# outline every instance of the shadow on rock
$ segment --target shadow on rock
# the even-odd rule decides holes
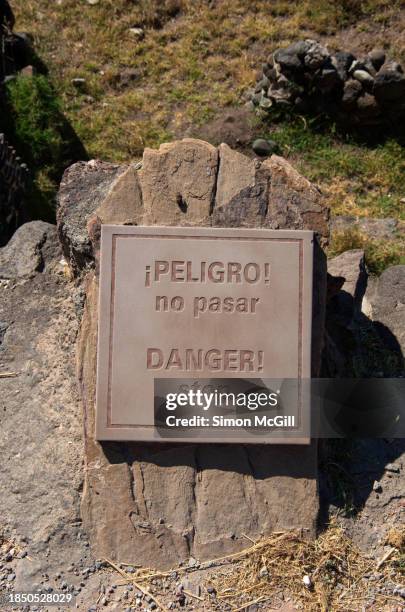
[[[323,359],[323,376],[337,378],[384,378],[402,378],[404,374],[403,333],[403,318],[395,314],[398,304],[404,303],[405,266],[394,266],[386,270],[379,279],[368,279],[363,251],[353,249],[329,261],[328,268],[330,273],[328,280],[329,291],[327,309],[326,340]],[[330,517],[330,512],[339,512],[346,516],[353,516],[363,509],[372,496],[380,496],[384,488],[379,483],[387,475],[399,474],[402,466],[397,460],[405,451],[405,439],[368,438],[354,437],[350,439],[327,439],[320,442],[320,494],[321,506],[320,519],[321,525],[326,525]]]

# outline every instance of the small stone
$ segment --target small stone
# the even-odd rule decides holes
[[[302,580],[304,584],[307,588],[311,588],[312,584],[312,581],[310,576],[308,575],[304,575]]]
[[[100,605],[107,606],[109,602],[108,598],[104,596],[101,600],[100,602],[102,604]]]
[[[363,90],[362,91],[362,86],[360,82],[354,79],[350,79],[345,83],[342,100],[343,105],[349,106],[353,105],[361,94]]]
[[[384,63],[386,58],[386,57],[385,53],[381,50],[372,50],[368,55],[369,58],[375,69],[376,70],[378,71]]]
[[[151,610],[155,610],[157,608],[157,604],[153,601],[152,601],[149,606],[150,611]]]
[[[381,493],[383,489],[379,481],[374,481],[373,487],[373,491],[377,493]]]
[[[288,47],[285,49],[280,49],[275,52],[274,57],[275,60],[280,66],[283,71],[294,72],[302,68],[302,64],[300,59],[294,49]]]
[[[371,86],[374,82],[374,78],[365,70],[355,70],[353,73],[353,78],[357,80],[361,83],[366,84]]]
[[[144,30],[141,28],[137,27],[133,27],[129,29],[129,32],[135,37],[139,39],[142,39],[144,36]]]
[[[389,463],[385,466],[384,470],[390,472],[395,473],[399,473],[400,471],[400,470],[399,466],[394,463]]]
[[[87,3],[91,5],[95,5],[98,4],[99,0],[87,0]]]
[[[14,581],[16,576],[15,573],[12,573],[8,574],[7,578],[8,582],[10,582]]]
[[[269,574],[268,570],[266,566],[264,566],[260,569],[259,573],[259,577],[262,578],[267,577]]]
[[[23,67],[21,71],[21,74],[25,76],[31,77],[34,75],[35,71],[33,66],[32,65],[28,65],[24,67]]]
[[[259,107],[265,110],[267,110],[272,107],[273,103],[271,99],[267,98],[265,95],[261,95],[259,105]]]
[[[211,596],[211,594],[215,594],[216,592],[215,588],[210,586],[211,587],[207,587],[207,591]]]
[[[71,80],[71,82],[77,89],[83,88],[86,83],[86,79],[81,77],[76,77]]]
[[[252,145],[253,151],[258,155],[263,156],[267,156],[272,154],[277,148],[277,144],[273,141],[260,138],[254,141]]]

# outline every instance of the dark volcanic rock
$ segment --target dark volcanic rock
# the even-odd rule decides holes
[[[277,49],[273,54],[276,70],[271,67],[272,61],[266,63],[254,92],[250,94],[251,104],[264,111],[270,112],[278,107],[287,111],[290,108],[299,113],[316,114],[326,114],[348,127],[357,127],[376,125],[392,125],[393,120],[405,120],[405,76],[400,65],[392,61],[385,61],[385,52],[374,50],[364,57],[356,58],[352,53],[345,51],[330,53],[326,47],[316,41],[308,39],[294,43],[283,49]]]
[[[350,79],[345,83],[343,93],[342,102],[344,106],[354,106],[357,100],[361,94],[363,89],[361,84],[358,80]]]
[[[87,223],[93,213],[101,203],[113,181],[119,174],[125,171],[126,167],[94,160],[89,162],[79,162],[68,168],[63,176],[59,193],[57,216],[57,224],[59,237],[65,257],[70,263],[75,273],[93,264],[94,256],[91,241],[87,229]]]
[[[405,75],[398,71],[390,70],[383,68],[376,77],[373,90],[375,97],[380,101],[384,103],[397,100],[405,95]]]

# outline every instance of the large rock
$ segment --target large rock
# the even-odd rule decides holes
[[[61,184],[57,213],[57,222],[58,232],[64,255],[70,263],[73,272],[77,273],[93,263],[94,259],[94,253],[91,238],[87,229],[87,225],[90,219],[101,205],[109,190],[114,188],[115,179],[125,172],[127,167],[94,160],[88,162],[78,162],[65,171]]]
[[[318,188],[303,177],[284,159],[276,155],[264,161],[252,160],[222,144],[219,148],[220,162],[215,207],[212,216],[213,225],[228,227],[265,227],[275,229],[311,229],[318,233],[321,245],[326,244],[329,236],[329,211],[325,206]]]
[[[381,335],[392,348],[402,351],[402,358],[405,354],[405,265],[397,265],[386,269],[379,278],[368,295],[368,299],[371,305],[371,316]]]
[[[214,203],[216,179],[218,164],[218,156],[217,149],[206,142],[194,139],[185,139],[179,142],[164,144],[157,150],[145,149],[140,177],[145,213],[145,223],[150,225],[163,223],[165,225],[196,224],[203,224],[207,222]]]
[[[342,293],[339,295],[341,304],[339,309],[342,313],[346,309],[345,306],[349,301],[349,309],[353,314],[357,312],[361,311],[362,301],[366,289],[368,276],[365,264],[364,250],[359,249],[354,249],[345,252],[333,258],[328,261],[328,272],[334,277],[343,277],[345,281],[341,289]]]
[[[316,446],[300,447],[270,447],[266,446],[98,443],[94,439],[98,288],[98,266],[83,279],[86,301],[77,348],[79,385],[84,413],[85,433],[85,483],[82,501],[82,517],[95,555],[157,566],[169,566],[193,556],[199,558],[213,557],[246,546],[246,535],[255,538],[277,529],[302,527],[309,536],[315,533],[318,508]],[[327,239],[328,215],[318,190],[299,175],[287,162],[274,156],[265,162],[252,161],[222,145],[218,150],[204,142],[189,139],[161,146],[157,151],[146,149],[141,170],[130,172],[115,167],[113,172],[98,161],[91,188],[88,181],[91,168],[77,165],[68,172],[61,186],[59,221],[64,248],[76,273],[83,273],[95,257],[97,220],[109,221],[113,210],[114,222],[132,218],[132,222],[171,224],[301,228],[315,229],[324,243]],[[315,267],[314,328],[317,332],[313,348],[313,374],[319,373],[325,302],[325,270],[321,253],[317,250]],[[104,193],[115,194],[106,206]],[[118,183],[124,179],[126,189],[117,189]]]
[[[33,221],[23,225],[16,231],[11,239],[6,246],[0,249],[0,278],[6,279],[30,277],[34,275],[37,271],[43,270],[47,265],[51,263],[54,257],[59,250],[59,246],[56,240],[56,226],[42,221]]]
[[[13,565],[16,575],[13,589],[27,591],[41,583],[58,588],[54,581],[54,573],[62,571],[70,582],[77,579],[66,571],[70,564],[90,563],[90,555],[81,529],[80,506],[80,494],[83,480],[82,467],[83,456],[82,415],[75,375],[75,343],[79,322],[81,291],[66,275],[54,226],[40,222],[33,222],[21,227],[8,246],[8,260],[9,280],[0,280],[0,365],[1,421],[2,443],[0,447],[0,509],[3,537],[7,534],[26,555],[5,565],[4,569]],[[32,247],[40,243],[48,246],[46,267],[36,270],[42,258]],[[21,261],[24,248],[32,256],[33,265]]]

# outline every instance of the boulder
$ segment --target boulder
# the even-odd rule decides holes
[[[88,220],[98,210],[114,210],[114,219],[119,220],[122,202],[122,220],[128,218],[128,200],[118,197],[111,200],[113,206],[103,207],[98,180],[93,181],[94,193],[89,193],[87,166],[76,167],[75,181],[63,180],[59,200],[65,212],[69,206],[69,215],[57,214],[66,231],[62,233],[73,268],[81,262],[85,267],[79,269],[86,297],[77,350],[79,386],[85,426],[85,483],[82,501],[82,518],[95,556],[162,567],[166,567],[192,557],[204,559],[239,549],[246,545],[245,535],[254,538],[277,529],[301,527],[306,535],[314,535],[318,511],[316,459],[316,444],[305,447],[276,447],[249,445],[188,445],[117,443],[99,443],[94,440],[94,420],[98,293],[98,269],[88,271],[88,261],[96,255],[87,251],[95,245],[88,236]],[[324,244],[328,235],[328,214],[319,191],[301,176],[284,160],[276,156],[264,161],[250,159],[222,145],[217,149],[201,141],[187,140],[160,146],[159,150],[145,150],[142,169],[127,174],[125,193],[133,180],[133,194],[140,187],[144,212],[143,223],[263,227],[315,229]],[[312,369],[315,376],[319,373],[322,341],[326,284],[324,258],[316,245],[314,296],[314,333]],[[84,227],[79,230],[86,256],[81,256],[77,249],[74,226],[79,221],[74,208],[79,210]],[[104,173],[103,192],[112,193],[112,184],[128,170],[114,168],[108,181]],[[74,249],[68,242],[71,236],[74,241]],[[102,176],[102,164],[96,163]]]
[[[176,143],[162,144],[158,150],[145,149],[143,158],[142,167],[139,174],[145,213],[144,223],[151,224],[181,225],[183,223],[207,224],[214,202],[218,157],[217,149],[206,142],[194,139],[185,139]]]
[[[371,315],[374,322],[381,335],[385,338],[391,347],[402,352],[402,359],[405,354],[405,265],[397,265],[388,268],[381,275],[370,292],[367,293],[367,297],[371,305]]]
[[[0,496],[3,536],[7,533],[26,556],[19,555],[13,564],[16,577],[12,587],[17,591],[32,591],[34,586],[43,583],[45,574],[53,577],[56,572],[64,572],[67,580],[74,580],[67,570],[71,563],[90,563],[90,554],[81,528],[80,499],[83,478],[82,465],[83,459],[82,416],[75,373],[75,344],[79,323],[81,290],[64,272],[64,267],[60,265],[61,252],[54,226],[38,221],[22,225],[6,248],[8,276],[12,281],[0,281],[0,325],[1,419],[2,443],[0,447]]]
[[[311,41],[311,44],[304,57],[304,63],[307,68],[313,72],[317,70],[323,66],[327,63],[329,58],[329,54],[327,48],[322,45],[316,41]]]
[[[328,261],[328,273],[335,277],[343,277],[345,281],[341,289],[346,295],[352,305],[351,309],[353,313],[361,311],[362,300],[366,289],[368,276],[365,264],[364,251],[360,249],[353,249],[345,252],[329,260]],[[344,309],[342,304],[342,310]]]
[[[79,162],[69,167],[65,172],[62,179],[58,196],[57,223],[58,233],[64,255],[70,263],[72,271],[76,274],[93,264],[94,260],[93,248],[87,225],[91,217],[101,204],[108,190],[113,187],[114,181],[126,171],[127,167],[96,160],[92,160],[88,162]]]
[[[7,279],[28,278],[34,276],[36,272],[41,271],[50,264],[59,250],[59,246],[57,238],[56,226],[42,221],[32,221],[21,226],[14,234],[6,246],[0,249],[0,279]]]
[[[221,227],[260,226],[275,229],[312,229],[317,232],[323,246],[327,243],[329,232],[328,228],[329,214],[323,203],[322,196],[318,189],[303,177],[283,158],[273,155],[264,161],[252,160],[222,144],[219,148],[220,163],[215,206],[212,217],[213,224]]]

